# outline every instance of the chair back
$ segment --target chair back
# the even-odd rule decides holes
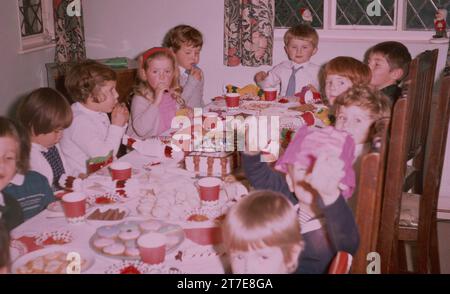
[[[375,123],[373,129],[374,131],[371,140],[371,148],[370,152],[364,155],[361,160],[359,180],[356,198],[355,219],[359,230],[360,238],[360,244],[358,250],[354,256],[351,273],[365,274],[367,271],[367,255],[371,252],[375,252],[377,243],[381,209],[381,202],[383,190],[385,163],[386,165],[386,150],[387,143],[386,141],[389,124],[389,118],[379,120]]]
[[[428,133],[432,100],[432,94],[438,49],[431,51],[426,51],[418,55],[411,63],[409,73],[403,88],[402,97],[394,104],[389,135],[389,140],[381,214],[380,227],[377,250],[381,257],[381,269],[382,273],[398,272],[398,256],[399,224],[400,212],[403,193],[412,189],[413,193],[422,194],[423,190],[423,176],[425,172],[425,152],[427,148]]]

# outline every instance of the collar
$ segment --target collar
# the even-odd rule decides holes
[[[21,174],[17,173],[16,174],[10,182],[10,184],[15,184],[13,185],[19,186],[23,185],[25,178],[25,176]]]
[[[86,107],[86,106],[79,102],[76,102],[75,105],[79,110],[89,115],[94,115],[103,114],[103,112],[100,112],[92,110]]]
[[[5,206],[4,198],[2,193],[0,191],[0,206]],[[1,214],[0,217],[1,219]]]
[[[304,63],[299,64],[292,61],[291,62],[291,69],[293,65],[295,69],[296,69],[303,66],[303,67],[307,67],[310,63],[310,61],[308,61]]]
[[[187,72],[185,71],[188,70],[183,67],[179,66],[179,70],[181,75],[188,76]]]
[[[48,148],[46,148],[43,146],[37,143],[32,142],[32,147],[38,151],[41,152],[47,152],[48,150]]]

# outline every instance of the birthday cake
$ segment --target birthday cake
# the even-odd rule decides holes
[[[237,152],[190,152],[185,158],[185,166],[186,170],[194,172],[201,176],[211,176],[224,177],[234,171],[238,167],[239,163],[239,157]]]

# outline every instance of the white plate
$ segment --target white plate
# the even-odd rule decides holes
[[[166,251],[166,255],[172,252],[184,241],[185,237],[183,228],[181,226],[157,220],[146,219],[146,220],[133,221],[128,220],[118,224],[112,225],[110,226],[119,227],[122,225],[137,225],[141,234],[145,233],[139,226],[140,222],[153,221],[159,222],[163,225],[157,230],[157,232],[165,234],[167,238]],[[97,253],[103,256],[118,259],[129,260],[133,260],[140,259],[140,256],[134,257],[124,255],[126,254],[118,255],[112,255],[106,254],[101,250],[94,246],[94,241],[99,238],[95,232],[89,241],[90,247]],[[125,244],[125,242],[121,240],[117,237],[118,238],[114,238],[115,241],[122,244]]]
[[[28,262],[44,256],[48,254],[58,252],[62,252],[65,254],[66,266],[66,273],[70,273],[70,265],[76,265],[74,258],[72,261],[67,261],[68,257],[76,258],[76,255],[79,254],[79,257],[86,262],[81,266],[81,274],[87,270],[94,264],[95,260],[92,254],[88,252],[80,252],[73,248],[66,246],[60,246],[56,245],[54,246],[49,246],[43,249],[37,250],[20,257],[13,263],[12,268],[12,272],[17,274],[20,267],[24,266]],[[41,272],[35,272],[38,273],[44,273],[43,271]]]

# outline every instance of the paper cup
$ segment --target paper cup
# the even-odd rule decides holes
[[[112,179],[115,180],[126,180],[130,178],[131,178],[132,172],[132,167],[130,163],[126,162],[115,162],[113,163],[112,163],[110,168],[111,170]]]
[[[147,233],[142,235],[138,238],[137,243],[142,261],[148,264],[154,265],[163,263],[165,259],[166,249],[166,235],[159,233]]]
[[[264,96],[266,101],[272,101],[276,100],[277,96],[277,89],[275,88],[265,88],[264,91]]]
[[[220,187],[222,183],[223,182],[219,179],[214,177],[208,177],[201,179],[197,182],[199,190],[200,198],[203,201],[216,201],[219,199]]]
[[[311,126],[315,124],[315,117],[313,113],[309,111],[307,111],[300,115],[304,122],[307,126]]]
[[[222,242],[222,235],[221,228],[218,226],[204,226],[206,227],[189,228],[185,228],[184,231],[187,238],[196,243],[202,245],[209,245],[218,244]]]
[[[213,112],[207,112],[203,114],[203,128],[209,130],[216,128],[219,117],[217,113]]]
[[[238,108],[239,106],[240,94],[238,93],[227,93],[225,98],[226,102],[226,106],[229,108]]]
[[[69,223],[76,223],[85,221],[86,209],[86,197],[83,193],[73,192],[66,194],[62,197],[62,205],[66,218]]]

